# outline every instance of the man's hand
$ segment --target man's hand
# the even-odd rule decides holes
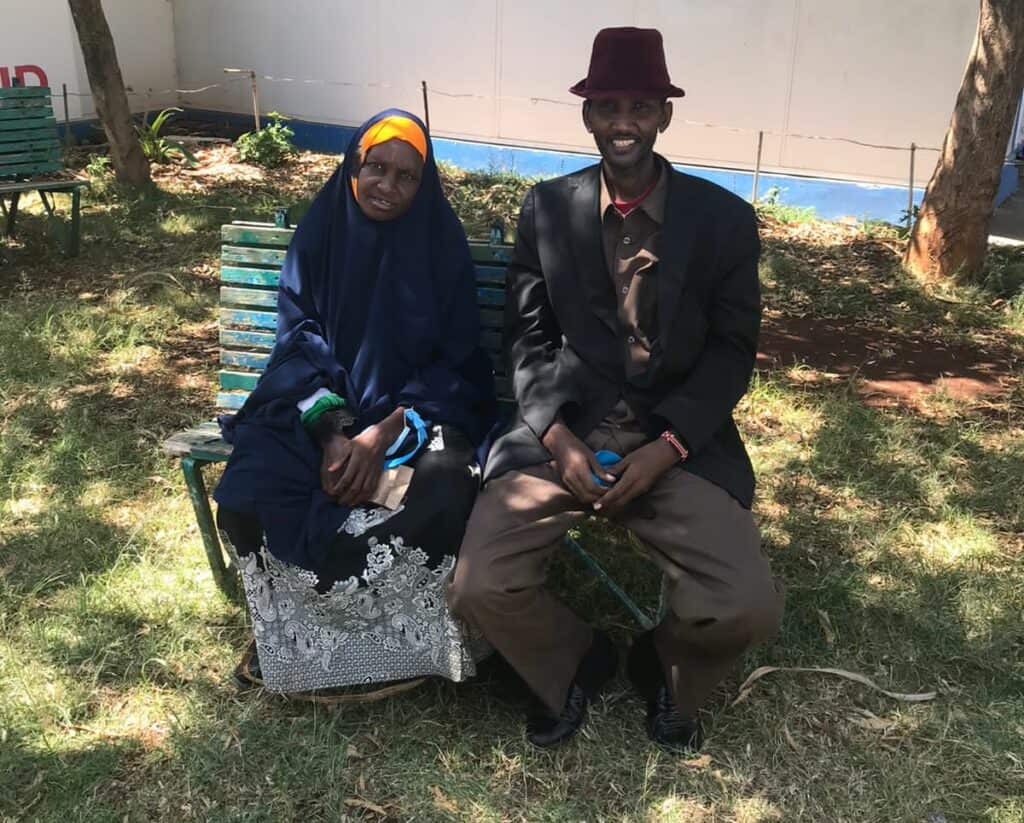
[[[544,435],[542,443],[553,456],[561,480],[573,495],[584,505],[590,505],[599,499],[604,492],[603,488],[594,481],[595,474],[607,483],[615,482],[615,478],[599,464],[595,455],[562,421],[556,420]]]
[[[368,502],[376,490],[382,472],[385,452],[398,436],[404,424],[404,409],[399,408],[381,423],[369,427],[352,439],[338,433],[325,445],[321,471],[322,483],[325,493],[337,499],[338,504],[353,507]]]
[[[608,516],[613,517],[620,514],[629,503],[648,491],[665,472],[679,461],[680,455],[671,444],[660,438],[633,451],[622,460],[607,469],[619,479],[594,504],[594,509]]]

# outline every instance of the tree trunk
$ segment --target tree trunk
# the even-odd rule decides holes
[[[954,278],[969,279],[981,272],[987,251],[989,227],[1013,120],[1024,82],[1024,2],[1020,0],[980,0],[979,22],[974,43],[938,163],[930,181],[904,257],[905,268],[928,279]]]
[[[113,40],[100,0],[68,0],[78,36],[97,113],[102,124],[110,145],[111,159],[116,178],[119,182],[140,185],[150,182],[149,163],[142,151],[132,123],[130,110]]]

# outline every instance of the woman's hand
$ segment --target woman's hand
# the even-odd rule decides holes
[[[404,408],[399,408],[378,424],[369,427],[353,438],[336,434],[325,447],[321,473],[324,491],[329,495],[336,498],[339,504],[354,507],[368,502],[375,492],[382,472],[385,452],[398,436],[404,425]]]

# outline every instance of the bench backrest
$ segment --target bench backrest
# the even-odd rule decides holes
[[[255,385],[268,360],[274,343],[277,316],[276,303],[279,272],[295,229],[256,223],[236,223],[222,226],[220,309],[220,369],[217,407],[223,410],[238,410]],[[505,294],[505,273],[512,246],[470,241],[470,247],[476,267],[478,304],[480,308],[482,345],[494,361],[498,396],[503,405],[511,405],[511,391],[505,372],[501,343]]]
[[[63,170],[61,147],[51,103],[50,89],[46,87],[14,87],[0,89],[0,179],[29,177]]]

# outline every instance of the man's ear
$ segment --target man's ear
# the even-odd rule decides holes
[[[673,113],[673,105],[671,101],[665,100],[662,105],[662,119],[659,125],[659,131],[663,133],[667,130],[671,122]]]
[[[583,103],[581,112],[584,125],[588,133],[592,133],[593,131],[589,122],[589,113],[591,100],[585,99]]]

